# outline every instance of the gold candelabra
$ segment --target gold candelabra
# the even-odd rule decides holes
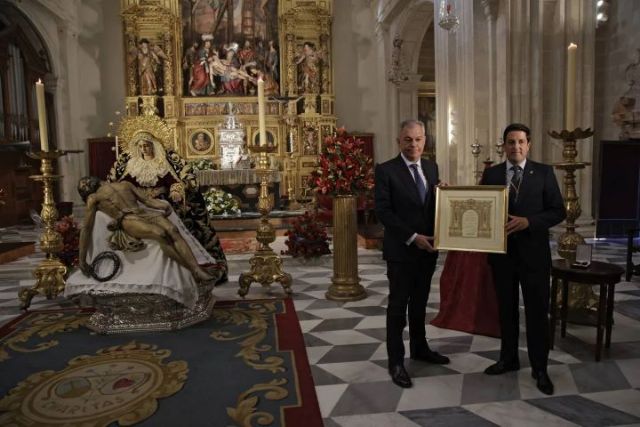
[[[504,142],[502,138],[500,138],[498,142],[495,145],[496,151],[497,157],[498,155],[498,160],[501,160],[504,154]]]
[[[471,144],[472,152],[474,159],[473,175],[474,179],[474,184],[478,182],[479,182],[480,179],[482,175],[483,171],[479,169],[478,161],[479,155],[482,149],[482,145],[478,143],[477,138],[474,143],[475,144]]]
[[[591,137],[594,132],[589,128],[585,130],[578,128],[572,131],[563,130],[559,133],[551,130],[549,134],[552,138],[562,140],[563,146],[563,162],[552,164],[556,168],[565,172],[564,183],[564,199],[566,211],[565,232],[558,238],[558,254],[570,262],[575,261],[577,245],[586,243],[584,238],[574,230],[579,226],[574,223],[581,216],[581,208],[576,188],[575,171],[583,169],[591,164],[587,162],[576,162],[577,152],[576,141]],[[591,287],[577,286],[571,286],[568,307],[570,311],[569,316],[579,323],[593,323],[589,319],[597,308],[598,299]]]
[[[274,282],[280,282],[284,290],[289,296],[292,292],[292,276],[288,273],[284,272],[282,260],[268,244],[275,242],[275,229],[269,221],[268,216],[273,207],[273,201],[269,194],[267,180],[270,175],[268,153],[272,153],[277,149],[277,145],[253,145],[249,148],[252,153],[258,153],[257,173],[261,180],[258,207],[261,217],[256,233],[256,239],[259,244],[258,249],[250,260],[250,272],[240,273],[238,294],[242,297],[247,295],[251,283],[258,282],[264,287],[269,287]]]
[[[43,183],[44,200],[42,206],[41,217],[45,226],[40,238],[40,248],[46,255],[45,259],[41,262],[34,272],[36,283],[30,288],[24,289],[19,292],[19,298],[21,302],[21,308],[26,310],[30,305],[32,298],[38,294],[44,295],[49,299],[55,298],[64,291],[67,268],[56,255],[63,249],[63,238],[55,229],[55,224],[58,216],[53,193],[53,185],[62,176],[53,174],[53,162],[68,152],[55,150],[52,151],[28,152],[28,157],[41,160],[41,175],[30,176],[30,178]]]
[[[553,166],[565,172],[564,183],[564,196],[566,211],[566,231],[562,234],[558,240],[558,252],[561,257],[570,260],[575,260],[575,254],[577,245],[584,244],[584,238],[574,230],[578,227],[574,222],[581,214],[581,208],[575,185],[575,171],[582,169],[591,164],[586,162],[576,162],[577,153],[576,144],[577,140],[585,139],[592,136],[594,132],[589,128],[585,130],[577,128],[573,131],[563,130],[559,133],[551,130],[549,134],[552,138],[563,140],[563,162],[554,163]]]

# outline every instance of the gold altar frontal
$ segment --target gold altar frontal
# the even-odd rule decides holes
[[[335,125],[331,21],[333,12],[333,0],[279,0],[266,3],[234,0],[215,2],[184,0],[120,0],[125,45],[126,93],[126,112],[128,116],[156,114],[165,120],[171,131],[172,148],[187,161],[208,159],[218,166],[221,162],[219,128],[232,109],[246,132],[246,145],[255,144],[258,138],[257,76],[265,79],[266,140],[278,149],[270,154],[272,167],[280,172],[279,193],[297,199],[303,196],[306,180],[314,166],[324,138],[334,133]]]

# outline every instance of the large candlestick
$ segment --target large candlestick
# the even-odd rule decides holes
[[[49,152],[48,136],[46,116],[45,97],[44,85],[40,79],[36,83],[36,91],[38,114],[40,135],[41,151],[45,152]]]
[[[264,82],[261,76],[258,80],[258,95],[259,133],[259,146],[266,146],[266,133],[265,110],[264,87]]]
[[[575,128],[575,120],[576,74],[576,59],[577,45],[571,43],[567,49],[567,65],[566,88],[566,96],[565,103],[566,101],[565,116],[565,129],[572,132]]]
[[[118,141],[118,137],[116,134],[115,139],[115,154],[116,160],[118,159],[119,155],[119,148]]]

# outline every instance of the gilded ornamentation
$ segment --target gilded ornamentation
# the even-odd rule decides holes
[[[0,411],[6,411],[0,417],[0,425],[109,425],[113,423],[128,426],[145,420],[157,410],[158,399],[170,396],[181,390],[187,378],[188,366],[185,361],[163,362],[172,352],[155,346],[132,341],[128,344],[101,349],[94,355],[81,355],[70,360],[67,367],[60,371],[47,370],[33,374],[13,388],[0,402]]]
[[[247,427],[253,426],[254,422],[260,425],[271,425],[274,421],[273,415],[267,412],[261,411],[257,411],[257,406],[259,402],[259,397],[253,394],[264,393],[264,397],[269,400],[280,400],[284,399],[288,396],[288,392],[285,388],[280,386],[287,384],[287,380],[283,378],[273,380],[268,383],[257,384],[252,387],[238,396],[236,407],[227,407],[227,414],[238,426]]]
[[[43,313],[32,316],[29,328],[20,329],[17,333],[10,335],[0,343],[0,362],[10,359],[8,348],[14,352],[29,353],[43,351],[59,345],[59,341],[54,339],[37,343],[30,347],[26,346],[33,337],[43,338],[61,332],[70,331],[84,325],[87,317],[76,314],[68,315],[61,313]]]
[[[129,153],[130,142],[137,133],[144,131],[152,134],[158,140],[162,143],[165,149],[173,148],[174,134],[172,129],[159,117],[155,115],[142,115],[138,116],[124,117],[120,125],[118,132],[120,151]]]
[[[574,231],[577,227],[575,221],[581,214],[581,208],[575,185],[575,171],[582,169],[591,164],[584,162],[576,162],[577,153],[576,144],[577,140],[588,138],[593,135],[593,131],[590,129],[583,130],[579,128],[572,131],[564,130],[559,133],[554,131],[548,133],[555,139],[561,139],[563,142],[563,162],[555,163],[554,167],[565,171],[564,184],[564,197],[567,216],[566,221],[566,232],[562,234],[558,240],[558,252],[564,259],[575,260],[575,252],[578,244],[584,244],[584,238],[579,234]]]
[[[268,180],[272,171],[268,169],[268,160],[267,153],[272,153],[277,149],[277,145],[258,146],[250,144],[249,149],[254,153],[258,153],[257,170],[261,180],[258,208],[261,215],[261,219],[256,232],[256,238],[259,244],[258,250],[250,260],[251,271],[241,273],[239,279],[239,288],[238,293],[242,298],[247,294],[251,283],[258,282],[264,287],[269,287],[272,282],[279,282],[287,294],[292,294],[291,284],[292,276],[282,270],[283,264],[281,259],[268,244],[275,242],[275,229],[269,222],[268,215],[273,207],[273,202],[268,190]]]
[[[30,178],[43,183],[43,189],[44,197],[42,207],[41,216],[44,223],[44,229],[41,235],[40,242],[41,250],[46,253],[46,257],[33,272],[37,282],[30,288],[22,289],[19,293],[19,298],[21,302],[21,309],[29,308],[32,297],[40,293],[51,300],[64,291],[65,282],[64,277],[67,272],[67,268],[56,255],[63,250],[63,238],[55,229],[55,224],[58,217],[58,213],[55,204],[53,189],[54,182],[59,179],[60,175],[54,175],[52,163],[67,152],[55,150],[46,152],[41,151],[36,153],[28,152],[29,157],[41,160],[41,175],[30,176]]]
[[[276,312],[277,308],[274,302],[257,302],[249,305],[249,309],[233,307],[228,309],[222,308],[214,310],[212,315],[216,320],[226,324],[239,325],[247,325],[250,331],[233,337],[229,331],[220,330],[212,332],[210,336],[214,339],[220,341],[233,341],[240,340],[241,351],[235,356],[242,357],[246,364],[256,370],[267,370],[273,373],[285,371],[283,358],[276,356],[269,356],[263,359],[260,354],[272,350],[272,346],[261,342],[266,338],[269,325],[269,319],[273,317]]]
[[[141,96],[142,104],[141,109],[143,115],[148,115],[152,116],[158,114],[159,111],[156,105],[156,96]]]
[[[332,93],[331,68],[330,56],[325,54],[321,69],[322,81],[321,93],[325,94]],[[320,36],[320,52],[330,52],[330,38],[328,33],[322,33]]]
[[[287,63],[287,80],[288,84],[287,89],[288,95],[292,96],[297,94],[296,77],[295,79],[296,74],[295,53],[295,48],[294,44],[295,38],[294,34],[288,33],[286,36],[286,45],[288,62]]]
[[[366,298],[367,294],[359,279],[358,273],[357,250],[357,217],[356,213],[357,195],[339,195],[334,197],[333,202],[334,258],[334,273],[330,287],[325,296],[328,300],[341,301],[354,301]]]
[[[127,66],[127,90],[128,96],[136,96],[137,92],[137,87],[136,68],[132,66]],[[127,43],[127,51],[130,52],[135,49],[135,35],[127,31],[125,38],[126,36]]]
[[[492,201],[481,201],[471,199],[467,200],[450,200],[450,210],[453,214],[450,218],[449,233],[450,237],[472,237],[489,238],[492,234],[491,223],[490,225],[491,210],[493,203]]]
[[[582,169],[591,164],[586,162],[576,162],[577,152],[576,141],[593,136],[593,132],[590,128],[586,129],[577,128],[572,131],[564,129],[560,132],[550,131],[549,135],[555,139],[561,139],[563,143],[563,162],[553,164],[553,166],[565,172],[564,183],[564,198],[566,210],[565,232],[558,239],[558,252],[560,256],[571,261],[575,260],[577,245],[586,243],[583,237],[575,231],[578,226],[574,222],[581,216],[581,208],[576,188],[575,171]],[[571,291],[568,305],[571,310],[597,310],[598,299],[595,295],[592,287],[580,286],[578,287],[570,287]]]
[[[173,96],[174,92],[174,84],[173,61],[173,37],[171,33],[168,32],[163,34],[163,40],[166,54],[166,58],[164,62],[164,96]]]
[[[303,61],[307,77],[307,92],[314,95],[306,102],[306,112],[335,126],[332,62],[332,14],[333,0],[292,1],[288,0],[257,1],[159,0],[120,0],[125,44],[125,73],[127,116],[162,114],[172,131],[170,146],[180,155],[188,159],[210,158],[215,164],[220,162],[218,151],[191,150],[191,130],[197,128],[214,129],[224,121],[226,102],[233,102],[250,135],[255,134],[257,118],[254,80],[262,73],[268,97],[293,96],[299,93],[297,68],[296,53],[304,50],[304,41],[314,44],[317,48],[308,49],[310,61]],[[298,144],[297,155],[302,156],[303,130],[300,126],[290,127],[282,121],[283,109],[277,102],[267,102],[266,125],[281,147],[273,153],[274,164],[283,164],[291,157],[284,143],[293,138]],[[142,87],[139,56],[142,40],[148,40],[148,55],[156,54],[156,91]],[[296,170],[286,179],[281,179],[280,194],[288,193],[288,187],[299,193],[300,177],[310,172],[309,162],[289,162]],[[290,110],[297,116],[304,113],[302,101],[297,109]],[[151,82],[153,73],[143,73]],[[238,25],[228,25],[230,20],[236,21]]]

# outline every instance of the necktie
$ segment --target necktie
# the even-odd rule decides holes
[[[426,193],[427,191],[424,183],[418,171],[418,165],[416,164],[411,164],[410,166],[417,188],[420,199],[423,204],[426,197]]]
[[[513,175],[511,179],[510,187],[509,192],[509,198],[512,204],[517,202],[517,200],[519,191],[522,180],[523,173],[523,169],[519,165],[511,166],[511,170],[513,171]]]

